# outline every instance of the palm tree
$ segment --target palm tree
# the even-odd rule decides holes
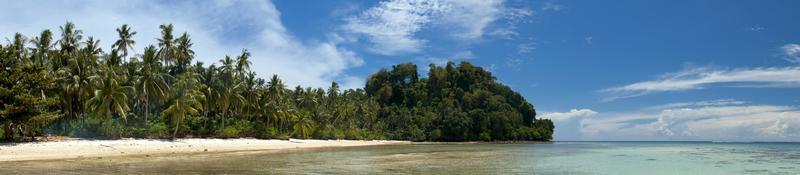
[[[102,72],[102,76],[98,75],[92,76],[93,84],[95,89],[93,97],[87,101],[87,107],[90,111],[94,111],[95,117],[105,119],[112,116],[114,113],[126,120],[127,118],[126,112],[130,110],[128,106],[128,94],[132,92],[133,88],[129,86],[123,86],[118,82],[118,78],[113,68],[104,67],[105,71]]]
[[[240,104],[244,102],[244,98],[239,92],[242,87],[242,83],[238,81],[235,75],[233,66],[234,62],[228,55],[223,59],[219,61],[222,63],[221,71],[221,75],[220,79],[222,84],[222,88],[219,92],[220,96],[218,103],[222,111],[222,119],[221,124],[223,129],[225,126],[225,120],[227,116],[231,111],[231,107],[235,104]]]
[[[85,101],[92,96],[91,88],[92,83],[91,77],[96,69],[97,59],[100,52],[99,46],[99,42],[90,37],[85,48],[80,48],[82,35],[81,31],[75,29],[74,24],[68,22],[61,27],[62,37],[58,42],[61,50],[52,61],[52,68],[59,76],[58,81],[61,86],[61,98],[62,108],[67,115],[64,119],[74,119],[83,114],[83,109],[85,109]]]
[[[144,113],[144,126],[148,126],[148,119],[152,100],[155,99],[159,102],[162,102],[167,96],[167,92],[170,90],[166,80],[172,76],[165,73],[161,70],[161,64],[156,56],[156,50],[155,46],[151,45],[146,47],[142,56],[142,65],[139,69],[138,81],[136,83],[136,89],[138,90],[137,97],[140,102],[143,103]]]
[[[246,49],[243,49],[241,55],[237,57],[236,62],[236,71],[239,75],[240,76],[244,76],[245,72],[250,70],[250,67],[252,63],[249,61],[249,57],[251,56],[250,52]]]
[[[199,111],[203,109],[201,102],[201,99],[205,98],[203,94],[199,89],[202,89],[200,84],[197,79],[197,74],[191,71],[179,75],[176,81],[174,90],[172,94],[174,98],[167,109],[162,112],[164,116],[171,116],[173,121],[175,122],[175,129],[172,138],[174,140],[182,122],[187,116],[199,115]]]
[[[30,41],[35,45],[34,52],[34,56],[36,64],[40,66],[43,66],[45,62],[47,62],[49,57],[48,53],[53,46],[52,43],[52,32],[49,30],[45,30],[41,32],[40,36],[36,37]]]
[[[162,37],[157,39],[158,40],[159,50],[157,55],[166,65],[167,66],[172,65],[170,64],[174,62],[175,49],[174,38],[172,34],[173,29],[173,25],[171,24],[167,24],[163,25],[160,25],[160,26]]]
[[[260,104],[260,99],[261,93],[259,93],[258,89],[263,86],[264,82],[263,79],[257,78],[255,72],[249,72],[247,75],[246,73],[242,83],[244,88],[242,93],[245,98],[245,105],[242,110],[243,111],[243,115],[246,119],[250,120],[259,109],[261,105]]]
[[[59,42],[62,54],[69,56],[74,56],[78,50],[80,41],[82,38],[82,30],[75,29],[74,23],[66,22],[66,24],[60,27],[62,39],[59,40]]]
[[[175,52],[176,70],[172,72],[176,73],[174,74],[179,74],[183,72],[191,62],[195,55],[195,52],[191,48],[193,45],[189,36],[185,31],[180,37],[175,40],[176,45],[177,44]]]
[[[219,85],[218,68],[213,64],[205,69],[201,69],[200,80],[203,85],[202,91],[205,95],[205,99],[204,103],[205,107],[203,111],[206,120],[204,120],[204,129],[207,125],[207,122],[210,116],[212,109],[213,102],[217,101],[220,97],[219,90]],[[202,65],[202,62],[198,63],[198,64]]]
[[[92,37],[88,37],[87,41],[86,42],[86,46],[83,48],[87,55],[97,55],[101,53],[102,53],[102,49],[100,47],[100,43],[99,45],[100,40],[96,40]]]
[[[285,99],[286,91],[286,86],[282,81],[277,75],[273,75],[267,84],[266,100],[265,104],[264,111],[267,116],[267,120],[273,124],[273,125],[277,125],[282,128],[288,125],[290,116],[290,109],[286,106],[289,105]]]
[[[122,54],[123,61],[127,61],[126,59],[128,55],[128,49],[133,49],[133,45],[136,43],[132,38],[137,32],[131,30],[130,26],[127,24],[123,24],[122,26],[116,29],[116,30],[118,34],[119,38],[112,46],[116,51],[120,52],[121,50]]]
[[[7,39],[10,44],[11,44],[8,48],[9,52],[10,51],[14,58],[22,62],[26,62],[27,56],[26,57],[27,51],[25,45],[27,42],[27,38],[20,33],[15,33],[13,40],[14,41],[10,40]]]
[[[112,50],[110,54],[104,56],[105,62],[108,66],[114,67],[114,68],[120,65],[122,61],[120,56],[117,50]]]
[[[315,125],[314,121],[310,118],[308,112],[302,111],[298,116],[297,120],[293,126],[294,134],[299,137],[302,138],[308,138],[313,132]]]

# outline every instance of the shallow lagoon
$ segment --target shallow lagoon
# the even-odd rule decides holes
[[[242,152],[187,155],[169,155],[93,158],[71,160],[10,162],[0,163],[0,174],[166,174],[610,174],[800,174],[800,144],[790,143],[722,143],[700,142],[555,142],[547,144],[456,144],[434,145],[402,145],[312,149],[283,151]]]

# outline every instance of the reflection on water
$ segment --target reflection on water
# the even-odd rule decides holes
[[[455,145],[403,145],[260,152],[219,153],[213,154],[120,157],[109,158],[50,161],[36,161],[0,163],[0,174],[197,174],[800,174],[800,148],[800,144],[773,144],[763,143],[753,144],[678,142],[558,142],[551,144],[477,144]]]

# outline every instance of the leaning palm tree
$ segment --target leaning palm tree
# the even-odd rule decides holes
[[[127,57],[128,55],[128,51],[129,47],[132,51],[135,42],[132,38],[137,32],[131,30],[130,26],[127,24],[123,24],[122,26],[116,29],[116,30],[118,34],[119,38],[112,46],[115,50],[122,53],[121,55],[123,59],[124,62]]]
[[[167,109],[162,112],[164,116],[171,116],[173,121],[175,122],[175,129],[172,138],[174,140],[182,122],[187,116],[194,116],[199,115],[199,111],[203,109],[201,102],[205,95],[200,91],[202,85],[198,81],[198,75],[192,71],[188,71],[178,76],[172,94],[174,98]]]
[[[86,102],[88,110],[93,111],[95,116],[102,119],[107,119],[114,114],[120,116],[124,120],[128,119],[126,113],[130,110],[128,106],[128,94],[133,93],[133,88],[129,86],[122,86],[118,79],[114,69],[103,66],[104,71],[99,75],[92,76],[93,83],[95,91],[94,92],[94,96]]]
[[[172,77],[161,70],[161,64],[156,56],[156,50],[155,46],[151,45],[146,47],[142,56],[142,65],[139,69],[137,78],[136,87],[138,91],[137,98],[143,105],[144,117],[144,126],[148,126],[148,119],[151,105],[151,101],[163,102],[164,99],[166,99],[169,88],[166,80]]]

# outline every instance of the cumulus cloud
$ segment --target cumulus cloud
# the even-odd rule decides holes
[[[655,80],[640,82],[602,90],[600,91],[611,95],[603,101],[610,101],[622,98],[626,98],[640,96],[658,92],[679,91],[701,89],[714,85],[727,84],[736,84],[735,87],[768,88],[777,88],[796,87],[800,86],[800,67],[747,68],[741,69],[724,70],[703,67],[699,68],[693,68],[673,73],[666,74]]]
[[[547,112],[543,113],[541,117],[543,118],[550,119],[556,121],[562,121],[569,120],[575,118],[593,116],[599,113],[590,109],[571,109],[570,111],[566,112]]]
[[[792,63],[800,63],[800,44],[786,44],[780,48],[784,57],[784,59]]]
[[[501,18],[507,17],[512,18],[522,18],[533,13],[528,10],[512,8],[505,8],[503,0],[436,0],[432,1],[414,0],[392,0],[381,2],[377,5],[362,12],[357,15],[346,18],[347,23],[342,28],[350,33],[363,36],[375,45],[368,49],[375,53],[386,55],[395,55],[405,53],[413,53],[420,52],[428,41],[415,35],[425,28],[433,26],[445,28],[451,37],[458,40],[469,40],[478,39],[485,35],[488,26]],[[505,33],[514,33],[510,29]]]
[[[9,37],[15,32],[22,32],[30,37],[45,29],[50,29],[58,35],[58,26],[68,21],[74,22],[76,26],[84,31],[84,35],[99,38],[106,51],[117,38],[114,28],[124,24],[130,24],[138,33],[134,38],[137,42],[134,50],[141,52],[142,48],[156,42],[155,38],[161,36],[157,25],[171,23],[175,25],[177,35],[185,31],[191,35],[197,55],[196,61],[202,61],[208,64],[215,63],[226,54],[238,55],[242,48],[248,48],[252,53],[253,70],[263,77],[279,74],[290,86],[299,85],[321,87],[329,85],[331,81],[339,81],[350,88],[363,84],[361,79],[345,74],[345,70],[362,65],[363,61],[353,52],[339,46],[339,40],[312,42],[301,41],[290,34],[280,19],[280,13],[270,1],[218,1],[157,3],[149,1],[114,2],[106,1],[18,1],[4,3],[5,10],[0,11],[0,20],[5,22],[0,28],[0,36]]]
[[[791,141],[800,139],[800,111],[797,107],[776,105],[740,105],[736,104],[724,105],[715,104],[708,106],[692,106],[634,112],[613,113],[607,116],[603,116],[581,119],[579,131],[586,138],[600,138],[616,140],[713,140],[736,141]]]

